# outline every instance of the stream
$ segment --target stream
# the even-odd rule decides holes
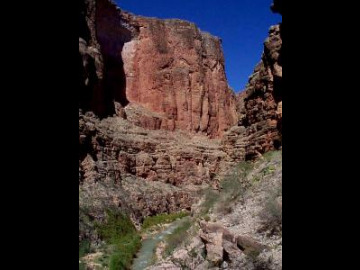
[[[144,270],[144,269],[152,264],[152,260],[155,253],[155,251],[157,244],[163,240],[166,235],[172,234],[175,229],[181,224],[186,217],[181,219],[177,220],[172,223],[162,231],[154,235],[149,235],[149,237],[142,242],[142,245],[136,257],[133,262],[132,270]]]

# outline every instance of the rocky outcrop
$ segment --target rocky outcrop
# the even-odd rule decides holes
[[[126,96],[131,103],[139,104],[150,111],[160,114],[159,127],[166,130],[182,130],[201,133],[215,137],[221,136],[227,129],[236,123],[236,105],[234,92],[228,87],[224,69],[224,58],[221,46],[221,40],[207,33],[202,32],[192,23],[176,19],[166,20],[136,16],[123,12],[122,16],[127,18],[130,24],[139,30],[137,37],[125,44],[122,54],[126,78]]]
[[[79,23],[80,27],[79,38],[79,63],[80,75],[79,79],[80,83],[79,107],[86,111],[92,111],[102,118],[114,114],[124,117],[123,107],[128,104],[125,93],[126,82],[121,53],[124,43],[130,40],[135,32],[120,15],[120,9],[113,3],[109,0],[79,0],[80,11],[79,16]]]
[[[225,171],[234,164],[230,157],[223,151],[219,141],[211,140],[204,136],[190,136],[186,133],[178,132],[169,132],[158,130],[149,130],[139,127],[124,119],[117,117],[111,117],[101,120],[92,113],[79,113],[80,154],[79,159],[79,179],[80,189],[86,193],[88,197],[94,200],[99,197],[104,201],[108,201],[114,207],[121,207],[134,214],[136,220],[140,221],[142,217],[165,212],[176,212],[182,209],[190,209],[197,196],[196,192],[205,185],[216,185],[219,175]],[[100,196],[99,191],[103,190]]]
[[[176,130],[182,130],[217,137],[237,122],[236,107],[236,100],[233,91],[228,87],[224,69],[224,59],[221,46],[221,40],[207,33],[202,32],[192,23],[180,20],[163,20],[138,16],[122,11],[109,0],[79,0],[80,6],[79,66],[80,70],[80,107],[85,111],[92,111],[101,117],[116,115],[126,118],[124,108],[129,102],[159,116],[155,119],[145,114],[134,115],[130,120],[140,126],[153,129]]]
[[[247,164],[253,164],[242,174],[232,173],[238,177],[228,177],[228,184],[233,181],[233,184],[228,186],[224,185],[216,194],[215,202],[204,217],[202,213],[201,203],[208,204],[208,200],[198,203],[199,208],[194,207],[192,212],[193,224],[187,231],[185,238],[169,257],[164,258],[160,255],[167,244],[166,238],[163,245],[158,247],[156,251],[158,261],[155,266],[146,269],[161,269],[162,265],[168,265],[172,263],[181,269],[195,269],[199,270],[212,269],[235,269],[254,270],[259,269],[278,270],[282,269],[282,196],[281,192],[282,180],[282,158],[281,151],[275,151],[270,153],[263,158]]]
[[[254,158],[261,154],[271,150],[278,149],[281,145],[282,101],[282,75],[281,46],[282,42],[280,34],[280,25],[270,27],[269,35],[264,44],[264,51],[262,60],[256,67],[247,87],[246,92],[245,104],[246,116],[242,123],[247,127],[247,135],[250,136],[249,143],[246,148],[246,154],[248,158]]]
[[[160,20],[140,17],[121,11],[111,0],[79,0],[79,52],[78,56],[79,70],[79,234],[79,240],[87,239],[94,243],[98,241],[94,226],[94,220],[103,222],[106,209],[117,209],[129,215],[135,224],[140,224],[144,217],[161,213],[177,212],[184,209],[190,210],[193,203],[197,198],[199,189],[209,185],[216,185],[219,173],[224,172],[232,163],[231,159],[216,139],[211,141],[208,137],[218,137],[237,121],[235,96],[227,85],[224,69],[224,62],[220,40],[200,31],[193,24],[178,20]]]
[[[92,173],[82,173],[81,181],[102,181],[109,177],[114,181],[120,181],[123,174],[130,174],[148,181],[157,181],[171,184],[175,186],[182,186],[191,184],[198,185],[205,183],[211,183],[220,171],[224,171],[226,167],[233,163],[224,151],[218,141],[213,141],[201,135],[192,137],[185,133],[176,132],[153,131],[138,127],[121,118],[113,117],[101,120],[89,114],[80,115],[80,159],[82,166],[90,169],[94,167],[94,161],[97,165],[96,170],[99,174],[95,180]]]
[[[93,111],[100,117],[116,115],[127,119],[138,126],[154,130],[182,130],[192,133],[199,133],[213,137],[223,137],[223,147],[230,157],[237,161],[255,158],[261,154],[281,147],[282,111],[282,95],[281,26],[277,25],[270,28],[269,36],[265,43],[262,59],[250,77],[246,90],[237,97],[227,85],[220,39],[200,31],[194,24],[176,19],[162,20],[137,16],[120,10],[110,0],[80,0],[80,30],[79,47],[80,87],[80,107],[85,111]],[[281,3],[277,0],[272,9],[281,12]]]
[[[81,193],[80,206],[92,219],[103,220],[104,209],[119,208],[131,215],[135,223],[140,222],[143,217],[165,212],[174,212],[184,209],[190,209],[198,190],[205,185],[217,185],[219,175],[233,164],[232,158],[225,152],[219,142],[207,138],[220,136],[237,121],[235,94],[228,87],[224,71],[224,58],[222,52],[220,39],[200,31],[194,24],[179,20],[162,20],[141,17],[122,11],[110,0],[79,0],[80,8],[79,22],[80,26],[79,39],[79,82],[80,86],[79,105],[79,188]]]
[[[249,77],[249,81],[245,90],[237,96],[238,108],[238,128],[231,128],[224,136],[223,141],[225,148],[230,150],[229,154],[238,155],[238,159],[252,160],[264,153],[281,147],[282,143],[282,60],[282,47],[281,24],[270,27],[269,36],[264,43],[264,51],[261,60],[255,68],[253,74]],[[244,130],[239,128],[244,126]],[[241,134],[238,130],[242,130]],[[277,6],[275,5],[275,11]]]
[[[245,91],[236,97],[227,85],[220,39],[200,31],[194,24],[179,20],[162,20],[137,16],[120,10],[110,0],[80,0],[79,69],[80,96],[79,105],[81,111],[79,119],[80,129],[79,182],[105,182],[109,179],[115,183],[121,182],[124,175],[128,174],[142,180],[159,182],[177,187],[216,183],[215,175],[222,173],[230,165],[246,159],[251,159],[262,153],[281,146],[282,93],[281,30],[279,25],[271,28],[269,37],[266,41],[262,61],[257,65]],[[222,144],[201,136],[222,137]],[[115,115],[106,119],[100,120],[102,117]],[[199,133],[198,137],[193,133]]]
[[[199,235],[203,242],[204,242],[207,256],[207,260],[211,262],[214,265],[220,266],[225,260],[231,261],[235,261],[244,253],[248,255],[254,253],[261,253],[266,247],[252,238],[248,236],[236,235],[232,233],[227,229],[222,226],[221,224],[205,222],[201,222],[200,225],[201,230]]]
[[[129,215],[135,224],[140,225],[144,217],[164,213],[171,213],[183,210],[191,210],[193,203],[197,201],[201,189],[210,185],[216,186],[219,180],[219,176],[234,164],[230,157],[223,151],[219,141],[211,140],[205,136],[192,136],[183,132],[172,132],[160,130],[150,130],[139,127],[120,117],[109,117],[102,120],[90,112],[83,114],[80,110],[79,117],[79,172],[80,240],[86,238],[95,243],[97,237],[87,220],[104,220],[105,209],[119,209]]]

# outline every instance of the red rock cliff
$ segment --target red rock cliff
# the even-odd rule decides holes
[[[190,209],[193,201],[197,199],[197,190],[204,185],[217,186],[220,177],[234,162],[223,150],[218,140],[213,140],[208,137],[218,137],[237,121],[235,94],[228,88],[224,71],[224,60],[219,39],[202,32],[191,23],[177,20],[161,20],[139,17],[121,11],[110,0],[80,0],[79,63],[80,100],[79,105],[79,207],[97,220],[101,220],[105,210],[112,207],[127,211],[135,220],[140,221],[142,217],[165,212],[176,212],[182,209]]]
[[[80,0],[80,33],[79,44],[80,88],[80,107],[85,111],[90,110],[102,117],[116,115],[126,118],[124,108],[131,102],[128,112],[129,120],[140,126],[151,129],[180,130],[205,134],[211,137],[219,137],[230,127],[237,122],[235,95],[228,87],[224,69],[224,59],[220,39],[200,31],[195,25],[189,22],[178,20],[163,20],[136,16],[122,11],[109,0]]]
[[[235,95],[228,87],[224,69],[224,58],[220,39],[200,31],[193,23],[175,19],[164,20],[135,16],[123,12],[122,16],[127,18],[130,24],[140,30],[137,37],[126,43],[122,52],[126,77],[126,95],[129,102],[141,105],[152,112],[159,113],[158,127],[162,129],[171,130],[177,129],[206,134],[212,137],[222,136],[223,132],[236,123],[236,108]]]

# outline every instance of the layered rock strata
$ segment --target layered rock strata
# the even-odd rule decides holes
[[[105,217],[105,209],[119,209],[130,215],[135,224],[141,222],[144,217],[166,212],[175,212],[185,209],[190,210],[192,203],[198,196],[198,190],[207,185],[217,185],[219,173],[224,172],[232,163],[231,158],[222,148],[218,140],[209,140],[209,137],[219,137],[237,121],[235,95],[228,87],[224,71],[224,60],[219,39],[201,31],[193,24],[178,20],[161,20],[135,16],[120,10],[111,0],[79,0],[79,52],[78,56],[79,76],[79,170],[80,239],[87,238],[94,242],[93,220],[102,221]]]
[[[175,19],[164,20],[135,16],[122,12],[123,16],[127,18],[130,24],[140,30],[136,38],[125,44],[122,54],[125,63],[124,68],[126,76],[126,93],[128,100],[132,103],[139,104],[151,111],[162,115],[156,119],[160,122],[154,127],[173,131],[177,129],[204,134],[214,137],[220,136],[237,121],[235,95],[228,87],[224,69],[224,59],[220,39],[209,34],[201,31],[192,23]]]
[[[117,115],[126,118],[124,107],[130,103],[143,107],[147,110],[156,113],[158,117],[150,117],[145,114],[132,118],[136,124],[148,128],[170,130],[180,130],[207,135],[211,137],[219,137],[230,127],[237,122],[236,105],[236,99],[232,90],[228,87],[224,69],[224,57],[222,51],[220,39],[209,34],[201,31],[192,23],[175,19],[163,20],[138,16],[122,11],[109,0],[80,0],[80,10],[79,64],[80,70],[80,107],[87,111],[92,111],[102,117]]]
[[[224,135],[223,142],[230,154],[241,160],[252,160],[258,157],[265,152],[281,148],[282,142],[282,87],[282,47],[281,24],[270,27],[268,38],[264,41],[264,51],[261,60],[256,66],[253,73],[250,77],[246,88],[241,94],[237,96],[238,102],[238,126],[232,128]],[[277,6],[275,5],[275,11]]]
[[[201,190],[211,185],[217,187],[220,175],[226,172],[228,168],[234,165],[232,159],[223,151],[219,140],[211,140],[203,135],[193,136],[183,132],[172,132],[160,130],[150,130],[139,127],[128,121],[119,117],[110,117],[101,120],[92,113],[79,113],[79,188],[80,196],[79,200],[80,210],[89,217],[83,219],[104,220],[105,209],[120,209],[130,215],[135,224],[140,224],[144,217],[164,213],[178,212],[184,210],[191,210],[192,204],[198,200]],[[91,228],[81,228],[81,238],[93,236]],[[81,226],[85,226],[82,219]]]
[[[80,93],[79,104],[79,177],[80,207],[91,219],[102,220],[104,216],[104,209],[113,208],[122,209],[130,215],[135,223],[141,222],[144,217],[165,212],[175,212],[185,209],[190,210],[193,202],[199,198],[198,190],[210,185],[217,187],[222,175],[237,162],[254,158],[263,153],[281,146],[282,97],[281,26],[275,26],[270,29],[270,37],[266,40],[262,60],[256,68],[245,91],[237,97],[227,85],[220,39],[200,31],[194,24],[179,20],[162,20],[137,16],[120,10],[110,0],[80,0],[80,17],[79,52],[78,56]],[[81,238],[91,234],[89,228],[83,228]]]

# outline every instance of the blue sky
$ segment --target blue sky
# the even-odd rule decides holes
[[[177,18],[187,20],[193,22],[201,29],[221,38],[225,57],[225,65],[226,73],[229,85],[237,92],[243,90],[255,66],[260,60],[263,49],[263,42],[267,36],[269,27],[281,21],[281,15],[271,13],[270,6],[273,0],[116,0],[120,8],[138,15],[162,18]]]

